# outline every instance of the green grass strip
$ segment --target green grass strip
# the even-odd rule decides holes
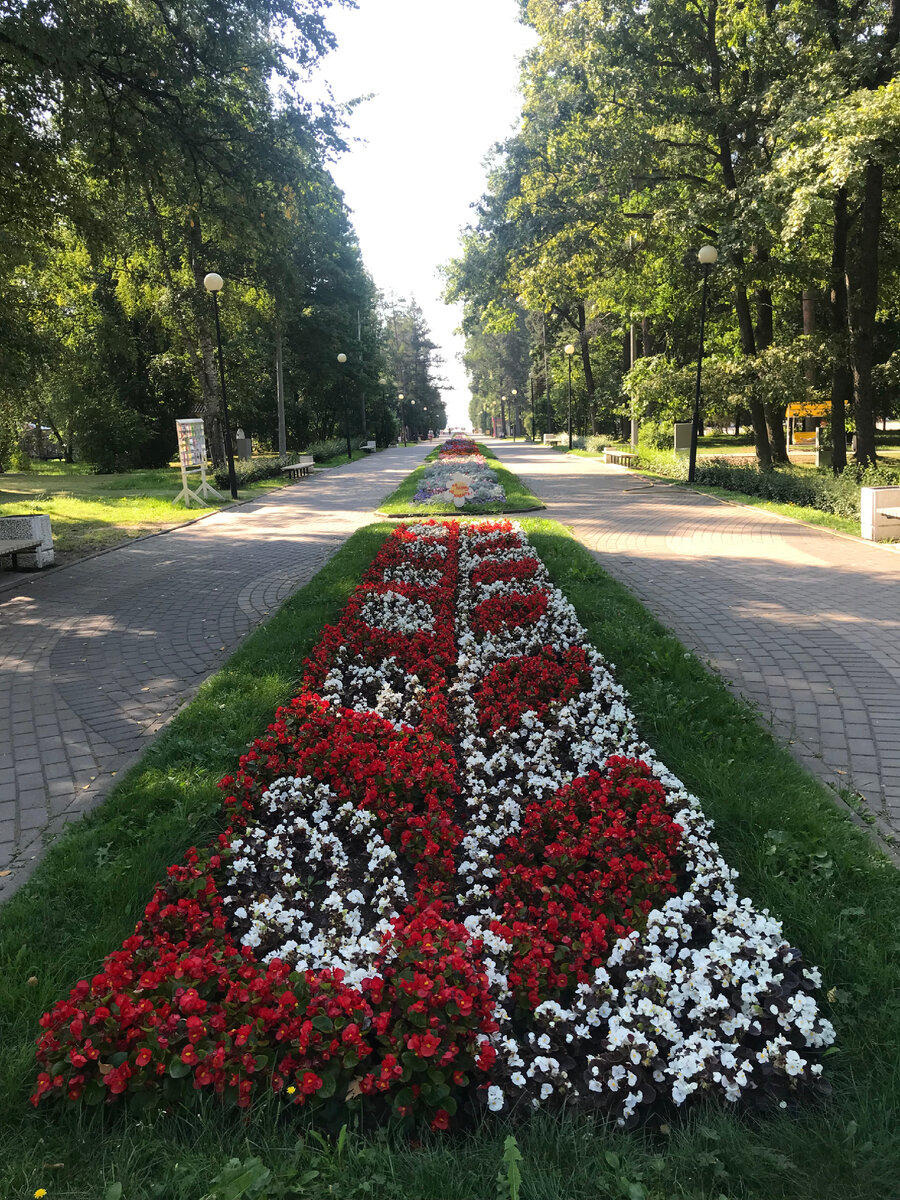
[[[406,478],[402,484],[381,503],[377,514],[395,517],[444,515],[463,518],[474,515],[519,513],[539,510],[545,507],[541,500],[527,489],[518,476],[502,465],[493,452],[482,443],[476,443],[480,452],[489,461],[491,469],[495,471],[505,493],[505,500],[479,505],[466,505],[461,509],[450,503],[437,501],[423,504],[414,504],[413,499],[419,488],[427,466],[438,458],[440,448],[431,452],[422,464]]]
[[[592,641],[607,657],[630,694],[642,733],[664,760],[698,795],[716,823],[725,858],[741,872],[741,891],[785,921],[786,936],[822,967],[839,1041],[826,1066],[836,1094],[826,1106],[752,1116],[717,1105],[693,1106],[661,1130],[624,1133],[575,1115],[539,1116],[515,1128],[490,1119],[468,1136],[404,1141],[395,1131],[352,1128],[334,1143],[279,1119],[276,1101],[255,1108],[251,1125],[208,1098],[141,1124],[125,1111],[47,1109],[34,1113],[24,1105],[33,1080],[32,1046],[38,1016],[126,936],[166,866],[216,830],[219,800],[215,782],[294,688],[302,657],[315,642],[321,623],[334,618],[389,529],[386,523],[364,529],[210,680],[100,809],[63,835],[25,888],[0,913],[0,1197],[29,1197],[43,1186],[51,1199],[103,1200],[110,1185],[122,1184],[121,1200],[223,1200],[255,1195],[274,1199],[487,1200],[510,1194],[503,1142],[514,1131],[522,1154],[520,1200],[869,1200],[894,1197],[900,1170],[900,1135],[894,1115],[900,1102],[900,875],[839,809],[825,788],[801,768],[743,704],[556,523],[530,518],[523,523],[555,581],[572,601]],[[240,1190],[223,1176],[232,1157],[258,1191]]]

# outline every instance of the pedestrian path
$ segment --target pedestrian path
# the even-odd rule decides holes
[[[900,834],[900,553],[780,518],[763,510],[728,504],[684,488],[656,485],[625,469],[531,445],[491,442],[494,453],[549,505],[547,516],[570,526],[580,541],[596,554],[603,567],[629,587],[653,613],[689,647],[721,673],[732,689],[752,701],[805,766],[834,786],[859,793],[882,829]]]
[[[0,590],[0,872],[0,900],[21,883],[39,856],[43,842],[102,799],[114,781],[112,774],[126,769],[196,689],[268,614],[310,579],[353,531],[374,519],[372,510],[422,461],[430,447],[415,445],[389,450],[341,467],[323,471],[249,504],[223,510],[203,520],[44,575],[16,577],[13,588]]]

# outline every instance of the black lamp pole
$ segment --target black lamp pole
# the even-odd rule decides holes
[[[574,346],[570,344],[566,344],[565,351],[568,363],[568,416],[567,420],[568,428],[568,449],[572,451],[572,358],[574,351]]]
[[[213,295],[222,405],[224,443],[227,460],[230,491],[232,499],[236,501],[238,497],[237,486],[230,429],[230,421],[227,403],[225,372],[218,303],[218,292],[223,286],[223,278],[214,272],[206,275],[204,279],[204,285]]]
[[[529,375],[531,405],[532,425],[532,429],[531,440],[533,444],[536,440],[535,409],[534,380],[533,375]]]
[[[703,266],[703,283],[696,381],[689,458],[688,482],[695,482],[698,435],[699,431],[702,363],[704,351],[705,318],[708,294],[708,282],[710,269],[717,259],[717,250],[711,246],[705,246],[700,249],[698,257]]]
[[[344,379],[342,389],[345,426],[345,434],[348,458],[348,462],[352,462],[352,452],[350,436],[349,413],[349,407],[347,395],[348,388]],[[347,355],[340,352],[337,356],[338,363],[342,366],[347,363]]]

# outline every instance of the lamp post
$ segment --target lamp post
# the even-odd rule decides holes
[[[565,345],[564,350],[567,358],[568,366],[568,449],[572,450],[572,357],[575,351],[574,344],[569,343]]]
[[[708,294],[708,281],[710,268],[717,260],[718,254],[715,246],[705,245],[698,251],[698,258],[703,267],[703,284],[696,382],[689,459],[688,482],[695,482],[697,449],[700,415],[701,376],[704,347],[705,318]]]
[[[230,428],[230,422],[227,403],[223,353],[218,304],[218,292],[224,287],[224,280],[217,272],[206,273],[203,281],[205,289],[213,295],[222,404],[222,418],[225,449],[228,465],[229,485],[232,499],[236,501],[238,496]]]
[[[512,435],[513,441],[515,444],[516,436],[516,428],[518,416],[517,411],[517,402],[516,398],[518,394],[517,389],[511,389],[513,415],[512,416]]]
[[[504,393],[501,397],[501,427],[500,436],[505,439],[506,435],[506,418],[505,405],[507,397]]]
[[[405,397],[403,392],[398,393],[398,398],[401,408],[401,430],[404,449],[407,445],[405,409],[404,402]]]
[[[348,462],[352,462],[352,451],[350,438],[349,415],[349,411],[347,399],[347,392],[346,383],[342,388],[345,425],[345,434],[348,458]],[[342,367],[347,361],[347,355],[342,352],[337,355],[337,361]]]

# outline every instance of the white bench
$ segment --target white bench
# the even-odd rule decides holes
[[[375,452],[376,448],[376,443],[373,439],[363,444],[361,447],[362,450],[367,453],[371,453]]]
[[[288,474],[293,479],[310,474],[314,465],[314,458],[309,454],[308,456],[300,456],[296,462],[283,466],[282,471]]]
[[[3,558],[10,557],[12,569],[31,568],[40,569],[54,564],[54,554],[50,518],[44,514],[0,517],[0,562]]]
[[[561,435],[543,434],[543,444],[553,446],[560,445],[563,439]]]
[[[900,486],[886,486],[882,487],[863,487],[860,491],[860,514],[862,538],[873,541],[900,538]]]
[[[621,465],[629,468],[638,456],[635,452],[629,452],[610,449],[604,449],[603,454],[603,459],[604,463]]]

